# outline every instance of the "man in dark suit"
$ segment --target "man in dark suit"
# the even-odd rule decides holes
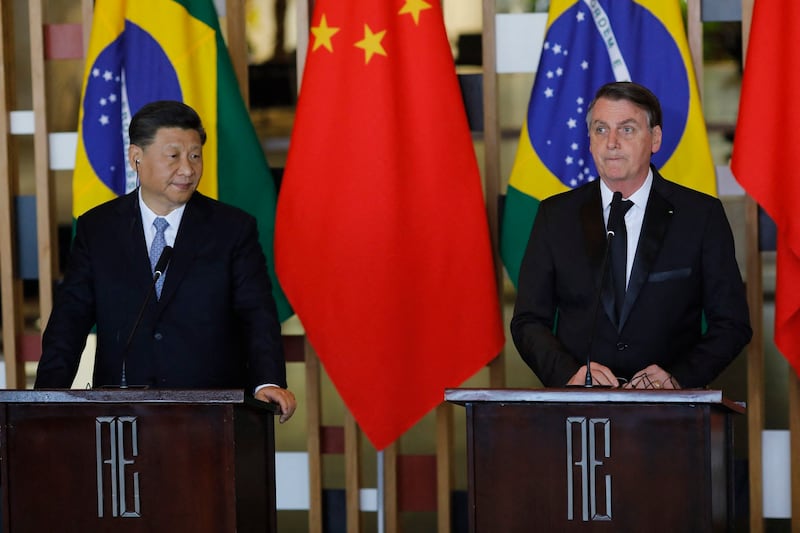
[[[511,331],[517,349],[545,386],[586,385],[587,359],[591,355],[590,372],[593,384],[639,388],[692,388],[706,386],[740,353],[751,337],[747,304],[742,280],[735,258],[733,237],[720,200],[665,180],[650,163],[651,154],[660,149],[662,134],[661,107],[656,97],[646,88],[631,82],[613,82],[600,88],[588,110],[590,149],[601,179],[541,202],[520,271],[519,287]]]
[[[178,101],[163,101],[146,104],[130,121],[129,164],[138,171],[139,189],[97,207],[79,217],[69,265],[43,336],[43,350],[34,387],[39,388],[69,388],[75,377],[88,332],[96,325],[97,343],[93,376],[93,386],[120,385],[124,371],[127,384],[160,388],[247,388],[259,399],[280,404],[282,422],[290,418],[296,407],[296,399],[288,389],[278,320],[264,255],[259,244],[255,219],[243,211],[204,196],[196,191],[203,169],[202,148],[207,136],[195,110]],[[154,270],[164,248],[171,246],[174,252],[158,284],[154,285]],[[147,300],[138,328],[131,337],[140,309]]]

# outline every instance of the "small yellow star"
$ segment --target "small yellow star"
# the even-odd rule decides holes
[[[420,24],[419,23],[419,18],[420,12],[427,9],[431,9],[432,7],[429,3],[423,0],[405,0],[405,3],[398,13],[400,15],[407,14],[411,14],[413,18],[416,25]]]
[[[335,27],[329,27],[327,23],[326,16],[323,14],[319,25],[310,29],[315,38],[312,51],[316,51],[320,46],[325,47],[328,51],[333,52],[333,48],[331,39],[333,35],[339,32],[341,28]]]
[[[354,46],[361,48],[365,51],[365,64],[368,64],[374,54],[386,56],[387,54],[381,44],[381,41],[386,34],[386,30],[375,33],[374,34],[366,23],[364,26],[364,38],[360,41],[356,42]]]

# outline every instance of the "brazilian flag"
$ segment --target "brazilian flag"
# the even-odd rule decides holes
[[[204,173],[198,189],[204,194],[240,208],[257,218],[260,238],[267,260],[280,319],[287,319],[293,313],[274,275],[273,241],[276,188],[263,151],[242,98],[220,29],[218,17],[211,0],[96,0],[82,92],[76,160],[73,178],[73,218],[77,217],[96,205],[131,191],[136,187],[136,173],[127,163],[126,156],[129,143],[127,132],[131,117],[147,102],[166,99],[182,101],[197,110],[209,136],[204,149]]]
[[[712,195],[716,195],[716,178],[681,12],[679,0],[551,0],[544,42],[507,192],[502,223],[501,256],[511,280],[516,286],[520,267],[540,200],[597,179],[598,175],[589,150],[586,111],[597,89],[605,83],[617,81],[633,81],[648,87],[660,100],[663,113],[663,138],[661,148],[650,160],[667,179]]]

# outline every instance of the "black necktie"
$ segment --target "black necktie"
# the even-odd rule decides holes
[[[629,200],[622,200],[621,192],[614,192],[608,222],[608,231],[614,232],[610,245],[610,254],[612,278],[614,290],[616,319],[619,319],[626,292],[627,234],[624,217],[628,210],[633,206],[633,202]]]

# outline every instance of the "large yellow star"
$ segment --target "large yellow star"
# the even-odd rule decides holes
[[[420,12],[427,9],[431,9],[432,7],[429,3],[423,0],[405,0],[405,3],[398,13],[400,15],[407,14],[411,14],[413,18],[416,25],[418,25],[419,21],[419,16]]]
[[[341,30],[337,27],[329,27],[327,23],[326,16],[323,14],[319,25],[310,29],[315,38],[312,51],[316,51],[320,46],[325,47],[328,51],[333,52],[331,37]]]
[[[365,64],[368,64],[374,54],[386,56],[387,54],[381,44],[381,41],[386,34],[386,30],[375,33],[374,34],[366,23],[364,26],[364,38],[360,41],[356,42],[353,46],[363,49],[365,52]]]

